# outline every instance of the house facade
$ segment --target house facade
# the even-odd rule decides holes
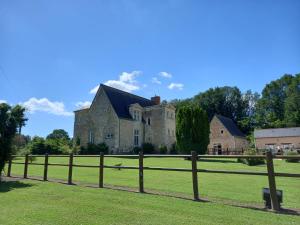
[[[265,150],[265,149],[273,151],[273,153],[277,153],[282,152],[289,150],[299,150],[300,152],[300,127],[296,127],[292,128],[286,128],[266,129],[254,130],[255,145],[257,149],[261,150]]]
[[[164,103],[160,103],[160,96],[151,97],[151,100],[129,93],[101,84],[90,107],[75,111],[74,134],[74,140],[79,138],[81,146],[87,146],[88,143],[98,144],[104,142],[108,145],[111,152],[115,153],[130,152],[134,147],[139,146],[146,142],[153,144],[156,149],[160,146],[167,146],[168,150],[176,140],[175,131],[175,109],[172,105]]]
[[[215,115],[211,121],[210,124],[210,143],[208,147],[209,148],[209,152],[215,154],[221,154],[224,152],[241,151],[245,150],[248,146],[248,142],[245,136],[238,128],[234,122],[229,118],[219,115]]]

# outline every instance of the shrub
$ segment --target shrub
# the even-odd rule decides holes
[[[144,154],[153,154],[155,149],[153,144],[149,143],[143,143],[142,146],[142,150]]]
[[[176,143],[173,143],[170,149],[170,154],[175,154],[173,155],[178,154],[176,146]]]
[[[86,146],[88,147],[81,147],[80,152],[79,150],[79,154],[84,155],[99,155],[101,151],[102,152],[105,154],[107,154],[109,153],[109,149],[105,142],[98,144],[92,144],[90,143]]]
[[[135,154],[139,154],[140,151],[142,151],[142,148],[140,147],[134,147],[132,151],[134,155]]]
[[[299,156],[299,154],[297,152],[293,151],[288,151],[283,155],[290,156]],[[286,162],[296,163],[300,161],[299,159],[286,159]]]
[[[241,159],[238,159],[238,162],[245,164],[249,166],[252,166],[265,164],[265,160],[264,159],[254,158],[245,158]],[[255,149],[249,149],[244,152],[244,155],[257,155],[257,154]]]
[[[168,151],[167,146],[163,145],[162,144],[159,148],[159,153],[162,154],[167,154]]]

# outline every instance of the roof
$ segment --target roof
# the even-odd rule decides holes
[[[215,115],[219,120],[222,123],[232,136],[243,137],[245,137],[245,134],[241,132],[237,126],[233,121],[233,120],[227,117],[226,117],[219,115]]]
[[[295,127],[291,128],[285,128],[267,129],[255,130],[254,133],[254,137],[257,138],[277,137],[300,137],[300,127]]]
[[[119,118],[123,118],[132,119],[132,118],[129,112],[129,106],[132,104],[138,103],[138,104],[143,107],[152,106],[156,104],[154,102],[150,100],[130,93],[114,88],[101,84],[100,87],[104,90],[112,105],[116,113]]]

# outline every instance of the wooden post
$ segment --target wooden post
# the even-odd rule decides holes
[[[45,154],[44,165],[44,173],[43,180],[46,181],[47,181],[48,169],[48,153]]]
[[[192,172],[193,188],[194,196],[194,200],[197,201],[199,200],[198,181],[197,170],[197,160],[198,156],[196,152],[194,151],[191,152],[192,166]]]
[[[70,153],[69,160],[69,167],[68,180],[68,184],[71,185],[72,183],[72,175],[73,161],[73,153]]]
[[[141,150],[139,153],[139,191],[140,193],[144,193],[144,183],[143,168],[143,153]]]
[[[266,154],[267,167],[268,175],[269,186],[271,201],[272,205],[272,209],[276,211],[280,211],[278,210],[280,209],[278,200],[276,190],[276,185],[274,172],[273,157],[271,150],[270,152],[269,150]]]
[[[100,152],[100,158],[99,173],[99,188],[103,188],[103,182],[104,176],[103,178],[104,166],[104,153],[102,152]]]
[[[29,156],[27,153],[25,156],[24,171],[24,178],[26,179],[28,176],[27,177],[28,173],[28,166]]]
[[[7,176],[10,177],[11,177],[11,170],[12,162],[12,158],[10,155],[8,163],[8,167]]]

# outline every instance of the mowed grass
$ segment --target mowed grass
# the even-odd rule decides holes
[[[5,182],[0,185],[0,197],[1,201],[0,208],[1,213],[0,218],[0,224],[11,225],[44,224],[42,225],[53,224],[57,225],[64,224],[80,225],[99,224],[121,224],[123,225],[128,224],[132,225],[137,224],[162,224],[167,225],[186,224],[191,225],[195,224],[208,225],[220,224],[224,225],[247,224],[274,224],[278,225],[283,224],[300,224],[300,216],[285,215],[250,209],[230,206],[219,203],[201,202],[197,202],[176,198],[114,190],[84,187],[47,182],[28,180],[16,181]]]
[[[262,187],[268,187],[268,181],[267,176],[258,176],[240,175],[224,174],[198,173],[199,187],[200,196],[212,200],[245,204],[259,206],[263,206],[262,193]],[[146,171],[144,173],[144,181],[145,191],[157,191],[178,194],[191,197],[193,196],[192,185],[192,177],[190,172]],[[300,178],[286,178],[276,177],[277,189],[283,190],[283,202],[282,206],[285,208],[300,209]],[[138,189],[138,170],[130,170],[104,169],[104,184],[129,187]],[[198,162],[198,168],[247,171],[266,171],[266,165],[254,166],[250,167],[230,159],[231,160],[206,160]],[[146,158],[144,162],[145,166],[180,168],[191,168],[191,162],[186,160],[174,158]],[[99,172],[98,168],[73,168],[73,180],[85,183],[98,183]],[[283,160],[274,160],[275,171],[279,172],[300,173],[300,163],[287,163]],[[49,166],[49,178],[67,179],[68,175],[68,167]],[[105,165],[115,165],[120,163],[124,166],[138,166],[138,159],[114,158],[105,158]],[[74,157],[74,164],[95,165],[99,165],[99,158],[80,158]],[[43,166],[29,165],[28,176],[42,176],[43,172]],[[12,164],[12,175],[22,175],[24,166]],[[68,164],[68,158],[50,158],[48,163],[63,163]],[[43,158],[37,158],[36,162],[43,163]],[[25,158],[14,160],[19,162],[23,162]]]

